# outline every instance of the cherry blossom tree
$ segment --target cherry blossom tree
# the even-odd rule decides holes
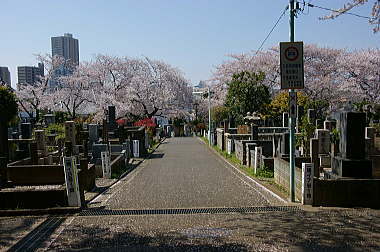
[[[343,78],[343,84],[342,88],[348,95],[349,93],[352,101],[366,101],[372,103],[380,103],[380,49],[370,49],[360,50],[345,54],[340,57],[340,74]]]
[[[322,48],[315,45],[304,45],[305,76],[305,87],[304,91],[311,99],[326,100],[332,102],[339,99],[342,94],[339,90],[341,82],[339,74],[340,64],[339,60],[344,51],[340,49]],[[216,67],[213,77],[214,88],[221,95],[220,100],[225,98],[226,83],[230,81],[234,73],[238,73],[243,71],[256,72],[262,72],[266,75],[262,83],[270,89],[272,96],[276,94],[280,88],[279,50],[277,46],[266,51],[257,53],[248,53],[237,55],[229,55],[232,59]]]
[[[342,15],[359,6],[362,5],[368,4],[369,0],[351,0],[346,2],[343,6],[343,7],[338,10],[333,12],[329,15],[322,18],[323,19],[333,19]],[[375,27],[373,29],[374,33],[379,32],[380,28],[380,1],[378,0],[374,0],[369,2],[373,2],[372,5],[371,18],[369,19],[369,23]]]
[[[101,88],[101,94],[95,92],[96,97],[95,102],[98,108],[98,112],[102,115],[109,104],[115,105],[117,109],[119,117],[125,116],[133,118],[150,117],[157,115],[175,114],[188,108],[191,103],[191,91],[181,72],[177,69],[161,61],[152,60],[148,58],[140,59],[112,57],[102,55],[98,55],[93,63],[94,72],[92,76],[95,82],[99,84]]]

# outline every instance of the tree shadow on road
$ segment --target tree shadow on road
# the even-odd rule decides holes
[[[13,217],[11,218],[1,218],[0,221],[0,250],[1,250],[8,247],[14,243],[15,241],[19,239],[18,235],[19,236],[23,234],[22,233],[27,231],[31,229],[37,222],[41,221],[41,218],[31,217]]]
[[[236,243],[224,243],[220,238],[214,237],[211,239],[199,239],[189,238],[176,232],[163,233],[159,234],[138,234],[137,232],[129,231],[122,231],[112,230],[112,228],[98,227],[84,227],[76,226],[66,230],[65,231],[66,235],[71,234],[59,240],[58,243],[53,244],[49,249],[54,250],[75,251],[79,250],[84,251],[248,251],[248,248],[244,245]]]
[[[260,243],[288,248],[299,249],[302,251],[342,251],[363,250],[380,251],[380,236],[378,230],[380,230],[380,212],[373,210],[353,211],[355,210],[336,210],[332,211],[306,212],[280,212],[252,215],[241,216],[234,218],[230,218],[227,222],[233,225],[230,229],[236,229],[243,230],[247,235],[252,237]]]

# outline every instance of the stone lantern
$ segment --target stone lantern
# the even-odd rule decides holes
[[[247,116],[246,115],[243,119],[246,125],[250,125],[251,127],[251,140],[258,140],[258,127],[261,120],[261,117],[257,114],[259,113],[253,112],[252,114],[249,112],[248,111]]]

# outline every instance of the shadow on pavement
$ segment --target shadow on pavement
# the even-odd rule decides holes
[[[41,219],[30,217],[32,218],[7,218],[1,219],[0,224],[0,250],[2,250],[5,246],[5,248],[11,246],[17,238],[17,236],[21,233],[31,229],[35,223],[36,223]]]
[[[93,227],[87,227],[83,228],[75,227],[67,231],[71,233],[71,237],[74,238],[79,237],[75,241],[66,239],[59,246],[53,244],[49,249],[54,250],[75,251],[73,250],[88,251],[248,251],[247,247],[243,245],[234,243],[224,243],[219,239],[214,237],[209,244],[193,244],[197,239],[189,239],[177,233],[173,234],[143,235],[128,231],[119,233],[117,233],[109,228]],[[202,243],[204,243],[206,239],[202,238]]]
[[[245,230],[246,235],[253,237],[260,243],[275,247],[292,248],[289,250],[306,251],[344,251],[361,250],[380,251],[380,237],[379,232],[374,230],[380,230],[380,226],[379,211],[371,210],[362,211],[352,210],[337,210],[335,211],[306,212],[298,212],[294,213],[288,212],[280,212],[261,215],[232,218],[226,222],[232,224],[234,229]]]

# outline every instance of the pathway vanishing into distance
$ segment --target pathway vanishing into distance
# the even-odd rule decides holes
[[[380,251],[380,211],[367,209],[348,209],[300,208],[285,205],[225,162],[198,139],[190,138],[169,138],[156,150],[151,159],[146,160],[130,173],[90,203],[89,209],[76,215],[67,216],[0,218],[0,250],[21,237],[24,237],[12,247],[11,251],[179,251],[353,251]]]
[[[90,206],[104,206],[110,209],[146,209],[181,208],[226,207],[265,206],[280,203],[233,168],[219,157],[196,137],[167,138],[159,147],[153,155],[134,171],[105,194],[94,201]]]

